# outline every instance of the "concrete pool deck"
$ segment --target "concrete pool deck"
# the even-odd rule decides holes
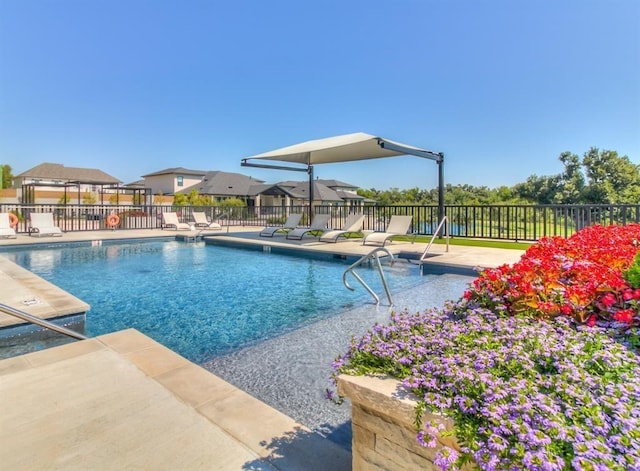
[[[312,432],[292,419],[134,330],[127,330],[0,361],[0,461],[10,469],[163,469],[268,470],[351,470],[351,457],[348,451]],[[273,247],[341,255],[358,256],[372,250],[356,240],[323,245],[313,238],[287,242],[283,237],[259,238],[253,226],[215,233],[215,242]],[[444,253],[444,246],[433,246],[434,257],[428,262],[471,268],[493,266],[518,261],[522,251],[452,246],[449,253]],[[0,248],[10,245],[61,243],[174,236],[182,232],[146,230],[99,231],[88,233],[65,233],[62,238],[35,238],[20,236],[14,240],[0,242]],[[393,243],[387,246],[393,253],[408,252],[422,253],[426,244]],[[0,299],[7,300],[10,293],[3,283],[0,287]]]

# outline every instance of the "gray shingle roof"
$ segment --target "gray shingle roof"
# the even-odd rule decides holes
[[[321,183],[330,188],[334,188],[351,189],[355,190],[358,189],[358,186],[347,183],[333,179],[318,179],[317,181]]]
[[[53,163],[44,163],[23,172],[15,177],[18,178],[38,178],[50,180],[76,181],[81,183],[104,184],[118,184],[122,181],[98,169],[67,167],[61,164]]]
[[[331,202],[340,202],[342,199],[335,190],[332,189],[317,181],[314,181],[314,200],[316,200]],[[303,182],[292,188],[289,191],[293,197],[297,198],[308,199],[309,197],[309,186],[308,182]]]
[[[209,172],[206,171],[187,169],[183,167],[173,167],[147,174],[142,176],[143,178],[145,177],[176,174],[182,175],[203,176]]]
[[[354,192],[350,192],[342,190],[336,190],[336,192],[342,199],[349,200],[365,200],[366,198],[357,194]]]
[[[252,196],[251,187],[257,184],[263,183],[263,180],[259,180],[242,174],[218,171],[205,172],[202,182],[196,184],[177,192],[187,194],[195,189],[200,195],[227,196]]]

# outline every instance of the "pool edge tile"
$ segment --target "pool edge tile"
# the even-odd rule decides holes
[[[157,342],[133,328],[123,330],[97,336],[96,339],[112,350],[121,354],[125,354],[161,345]]]
[[[106,348],[103,344],[95,339],[88,339],[78,341],[60,346],[30,353],[23,356],[28,363],[33,367],[37,367],[47,365],[56,362],[62,361],[98,351],[103,350]]]
[[[122,356],[132,363],[151,378],[155,378],[172,370],[192,364],[190,361],[164,346],[158,343],[154,342],[156,345],[122,354]]]
[[[200,406],[210,401],[217,401],[227,396],[237,390],[238,388],[205,369],[193,363],[189,362],[189,364],[170,370],[155,377],[154,379],[186,403],[196,409]]]

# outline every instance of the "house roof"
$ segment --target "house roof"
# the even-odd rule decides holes
[[[339,190],[335,190],[336,192],[342,199],[347,200],[365,200],[366,198],[352,191]]]
[[[124,186],[128,188],[138,188],[143,189],[145,188],[145,184],[144,180],[138,180],[136,181],[124,184]]]
[[[338,202],[343,200],[336,191],[317,181],[314,181],[314,200],[325,201],[334,201]],[[293,197],[302,199],[309,198],[309,186],[308,182],[300,182],[297,186],[293,187],[289,191]]]
[[[18,178],[40,178],[50,180],[63,180],[83,183],[102,184],[117,184],[122,183],[120,180],[98,169],[67,167],[61,164],[53,163],[44,163],[23,172],[15,177]]]
[[[187,169],[183,167],[172,167],[174,168],[169,168],[144,175],[141,176],[144,178],[153,176],[170,175],[184,175],[199,176],[203,176],[208,173],[207,171],[195,170],[191,169]]]
[[[200,194],[205,195],[228,196],[248,196],[252,195],[251,190],[252,186],[263,183],[263,181],[246,175],[236,173],[217,171],[214,171],[205,173],[202,181],[196,184],[176,192],[185,194],[195,190]]]
[[[325,185],[330,188],[334,188],[351,189],[355,190],[359,188],[358,186],[347,183],[333,179],[317,179],[317,181]]]

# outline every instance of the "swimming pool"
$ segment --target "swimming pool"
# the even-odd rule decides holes
[[[137,241],[125,243],[107,243],[97,246],[66,246],[43,248],[14,249],[1,254],[90,304],[92,309],[86,315],[85,332],[90,337],[128,328],[135,328],[191,360],[198,363],[255,344],[336,314],[347,308],[372,301],[370,297],[357,283],[355,292],[348,291],[342,283],[342,273],[350,262],[337,260],[322,260],[194,243],[171,241]],[[391,269],[386,269],[391,291],[408,288],[424,282],[417,269],[396,263]],[[377,271],[364,268],[358,272],[379,294],[383,292]]]

